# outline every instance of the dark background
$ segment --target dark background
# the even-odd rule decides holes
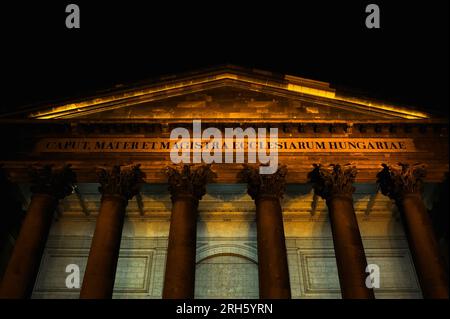
[[[330,82],[337,88],[352,88],[358,94],[405,105],[419,106],[427,111],[448,114],[448,1],[288,1],[199,2],[195,1],[172,2],[140,1],[75,1],[43,1],[4,3],[0,7],[3,95],[0,111],[13,111],[26,105],[91,94],[98,90],[166,74],[182,72],[226,63],[284,73]],[[381,11],[381,29],[366,29],[365,24],[365,6],[370,3],[379,4]],[[81,29],[66,29],[65,24],[65,6],[70,3],[79,4],[81,12]]]

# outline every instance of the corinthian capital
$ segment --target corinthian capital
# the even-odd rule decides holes
[[[72,193],[76,182],[76,175],[70,167],[70,165],[64,165],[60,167],[56,167],[47,164],[42,166],[34,165],[30,167],[29,172],[31,183],[31,191],[36,194],[45,194],[56,197],[59,200]]]
[[[382,164],[383,169],[377,174],[377,181],[381,190],[382,194],[388,196],[392,199],[398,200],[406,194],[415,194],[420,195],[423,185],[423,179],[426,175],[426,167],[424,164],[418,163],[412,165],[404,163],[398,163],[397,167],[390,165]]]
[[[118,195],[123,197],[127,200],[129,200],[139,192],[141,185],[145,183],[143,179],[145,175],[140,169],[140,164],[136,165],[115,165],[111,167],[97,167],[97,174],[100,185],[99,190],[103,195]]]
[[[180,165],[168,166],[165,171],[168,178],[169,190],[173,198],[180,196],[191,196],[198,200],[206,193],[206,184],[212,181],[217,176],[211,169],[211,165],[194,165],[182,164]]]
[[[324,167],[320,164],[313,164],[314,168],[309,174],[309,178],[312,183],[315,194],[320,196],[324,199],[327,200],[336,195],[351,197],[355,189],[353,185],[357,172],[356,167],[351,164],[340,165],[338,164],[331,164],[328,168]]]
[[[244,165],[244,169],[240,172],[240,179],[248,184],[248,194],[254,199],[262,197],[276,197],[280,199],[282,198],[285,188],[286,181],[285,180],[287,173],[287,167],[284,165],[280,165],[275,173],[271,174],[260,174],[259,166],[255,165]]]

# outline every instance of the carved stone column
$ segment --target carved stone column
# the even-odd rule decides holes
[[[99,168],[97,171],[100,185],[99,190],[102,194],[100,210],[97,218],[96,225],[82,286],[80,294],[80,298],[85,299],[107,299],[112,297],[123,226],[126,208],[129,199],[136,195],[139,191],[140,186],[144,183],[143,179],[144,175],[137,164],[127,166],[114,166],[111,168]]]
[[[166,264],[163,294],[163,299],[189,299],[194,298],[196,260],[196,243],[197,213],[198,203],[206,191],[205,185],[215,177],[215,173],[212,172],[209,165],[182,165],[174,167],[168,167],[166,171],[172,200],[172,210]]]
[[[59,168],[55,168],[50,165],[46,165],[41,167],[35,166],[30,169],[32,198],[23,222],[9,262],[2,281],[0,289],[0,298],[22,299],[30,297],[32,292],[42,256],[54,214],[56,208],[59,200],[72,193],[74,185],[76,180],[75,175],[68,164]]]
[[[332,233],[338,271],[342,297],[345,299],[370,299],[374,298],[373,290],[366,287],[365,280],[369,274],[365,272],[367,263],[363,245],[353,205],[352,195],[354,191],[353,183],[357,172],[355,167],[348,164],[343,166],[339,165],[330,165],[330,168],[325,168],[320,165],[314,165],[314,169],[310,174],[310,179],[313,184],[315,194],[321,196],[327,203]]]
[[[422,200],[421,193],[423,185],[423,179],[426,174],[425,165],[421,164],[412,165],[400,163],[398,167],[390,166],[382,163],[383,169],[377,176],[380,187],[383,194],[388,196],[395,201],[401,214],[418,278],[424,298],[449,298],[448,289],[448,280],[438,246],[434,233],[430,217]]]
[[[285,188],[285,177],[287,173],[287,166],[280,166],[274,174],[259,174],[259,167],[254,167],[246,165],[242,173],[243,180],[248,183],[248,194],[254,199],[256,206],[256,213],[258,252],[259,288],[260,299],[291,299],[291,294],[287,256],[283,222],[282,211],[280,202]]]

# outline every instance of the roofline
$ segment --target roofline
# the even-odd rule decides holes
[[[84,98],[68,100],[65,102],[45,104],[0,115],[3,118],[13,115],[28,113],[28,118],[41,119],[51,119],[78,110],[92,106],[115,102],[119,103],[130,98],[166,92],[172,89],[178,89],[219,80],[243,81],[250,84],[261,85],[275,89],[281,89],[293,93],[329,99],[341,103],[349,103],[375,111],[392,113],[404,119],[423,119],[432,118],[429,114],[411,107],[406,107],[395,104],[378,101],[371,99],[364,99],[341,94],[331,87],[330,83],[303,78],[291,75],[286,75],[255,69],[250,69],[228,64],[225,65],[171,75],[166,75],[132,84],[123,89],[118,85],[113,89],[105,90],[101,93]]]
[[[253,123],[276,124],[280,123],[285,124],[345,124],[349,125],[354,124],[394,125],[398,124],[419,125],[449,125],[449,120],[440,118],[418,119],[409,120],[406,122],[402,119],[362,119],[342,120],[310,119],[290,119],[258,118],[253,119],[243,118],[225,118],[221,119],[213,118],[198,119],[206,123]],[[33,124],[37,125],[44,124],[61,124],[59,125],[69,124],[153,124],[192,123],[192,118],[161,118],[139,119],[129,118],[131,119],[75,119],[44,119],[37,121],[34,119],[10,119],[0,118],[0,124]]]

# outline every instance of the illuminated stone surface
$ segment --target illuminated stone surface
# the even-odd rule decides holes
[[[113,298],[161,298],[164,278],[172,204],[164,170],[171,163],[168,150],[151,152],[126,150],[117,153],[114,149],[102,152],[48,150],[47,142],[56,138],[60,141],[101,139],[113,144],[116,140],[154,139],[165,142],[174,127],[191,128],[193,119],[201,119],[204,127],[217,127],[222,130],[227,127],[277,127],[280,140],[342,142],[386,143],[392,139],[405,144],[406,149],[392,150],[369,149],[335,150],[331,147],[312,151],[283,149],[279,154],[279,163],[287,166],[286,189],[281,202],[292,298],[341,298],[327,206],[323,199],[313,193],[307,178],[313,163],[325,165],[352,163],[358,171],[354,185],[353,204],[368,263],[379,264],[381,272],[381,288],[375,291],[376,298],[418,298],[422,296],[396,203],[377,190],[376,181],[383,164],[424,163],[427,167],[423,200],[425,207],[437,217],[436,224],[442,223],[442,200],[437,195],[449,171],[448,150],[448,120],[413,108],[341,94],[330,83],[228,66],[185,75],[163,78],[145,85],[133,87],[62,104],[52,104],[33,109],[24,109],[14,114],[0,114],[0,142],[3,148],[0,154],[0,163],[21,190],[22,204],[25,211],[30,202],[28,167],[35,162],[62,164],[71,164],[79,182],[74,192],[60,201],[45,249],[32,298],[78,298],[80,290],[64,288],[65,264],[78,263],[83,276],[100,206],[100,196],[94,167],[100,165],[139,164],[146,177],[141,193],[128,201],[116,276]],[[198,206],[195,297],[258,297],[257,286],[257,236],[255,218],[255,203],[238,177],[242,164],[228,164],[213,164],[212,168],[217,175],[214,184],[208,184]],[[445,234],[440,233],[440,242],[445,253]],[[243,278],[235,288],[231,284],[236,277]]]

